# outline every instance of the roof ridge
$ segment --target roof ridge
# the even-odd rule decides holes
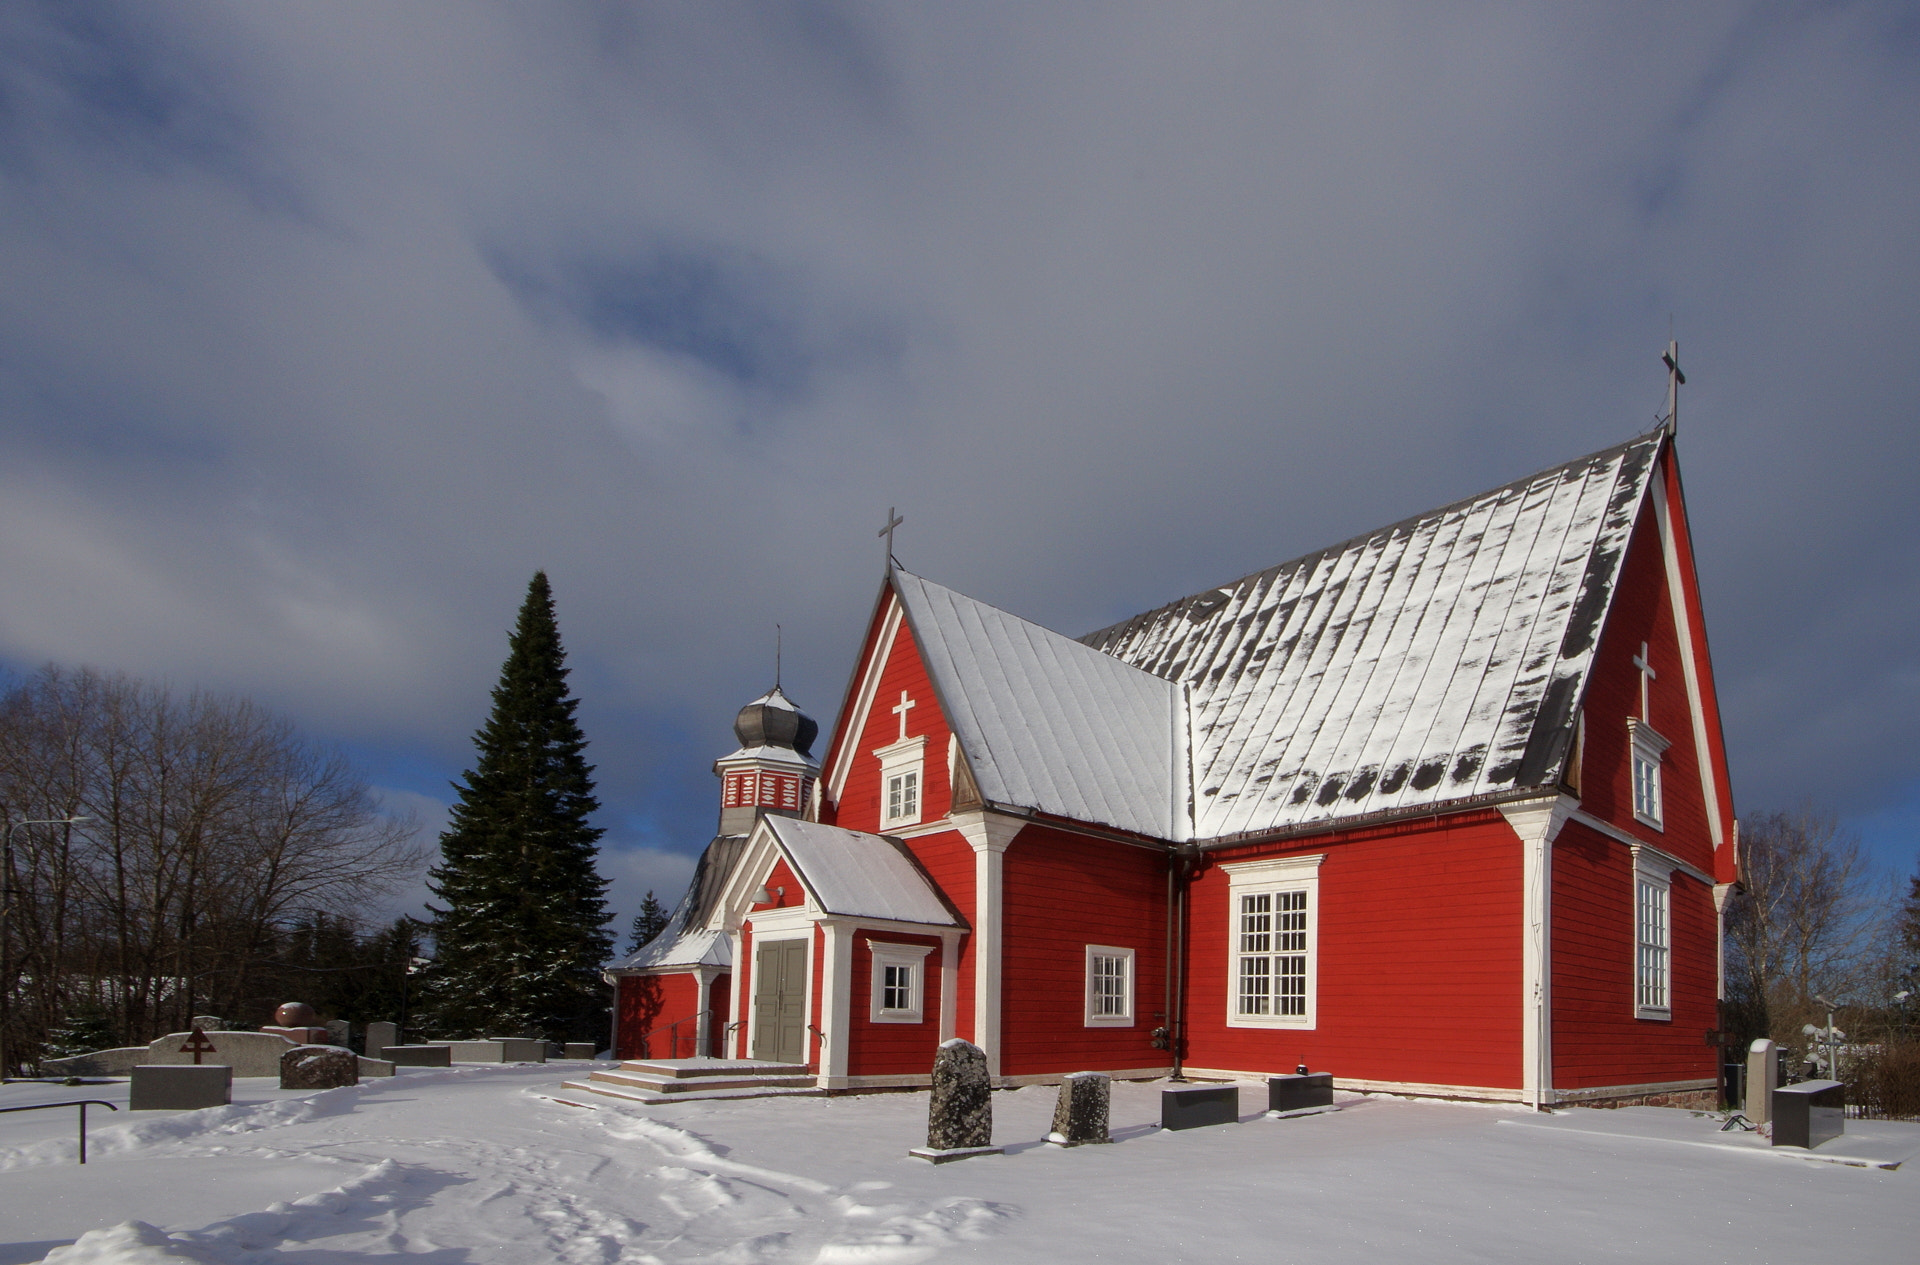
[[[1306,552],[1302,554],[1250,572],[1223,583],[1197,590],[1095,629],[1072,640],[1104,654],[1095,643],[1110,634],[1211,593],[1226,593],[1261,577],[1300,567],[1323,557],[1343,553],[1368,540],[1378,537],[1525,486],[1552,474],[1622,454],[1640,445],[1660,443],[1668,436],[1664,426],[1595,451],[1541,469],[1524,476]]]

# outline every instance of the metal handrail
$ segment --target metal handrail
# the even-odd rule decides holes
[[[86,1108],[90,1105],[101,1105],[117,1112],[118,1108],[115,1104],[102,1100],[75,1100],[66,1102],[37,1104],[0,1108],[0,1114],[70,1106],[79,1107],[79,1164],[86,1164]]]

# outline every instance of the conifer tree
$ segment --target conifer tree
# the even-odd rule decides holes
[[[607,996],[598,972],[615,947],[603,896],[607,885],[595,868],[596,843],[602,832],[587,821],[598,806],[572,699],[547,576],[541,571],[530,582],[486,723],[474,736],[479,759],[455,787],[457,797],[428,888],[445,907],[433,908],[434,962],[424,973],[422,1021],[442,1035],[539,1034],[555,1040],[597,1040],[605,1034]]]
[[[654,939],[666,928],[670,914],[657,900],[654,891],[648,890],[631,926],[631,944],[628,950],[629,955],[636,952]]]

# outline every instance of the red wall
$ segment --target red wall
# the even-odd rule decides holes
[[[1189,1063],[1197,1067],[1288,1073],[1299,1063],[1343,1077],[1368,1080],[1515,1088],[1521,1085],[1521,853],[1517,835],[1498,812],[1481,812],[1442,821],[1342,832],[1280,846],[1217,852],[1192,884],[1188,981]],[[1317,1022],[1313,1030],[1230,1027],[1226,1024],[1233,938],[1228,877],[1217,863],[1325,852],[1319,871]]]
[[[1167,854],[1088,838],[1051,827],[1030,824],[1019,833],[1003,858],[1003,911],[1001,1069],[1006,1076],[1168,1066],[1171,1053],[1151,1047],[1151,1032],[1165,1022],[1165,978]],[[1134,1023],[1129,1027],[1089,1027],[1085,1025],[1086,948],[1089,943],[1135,949]]]
[[[1563,827],[1553,849],[1552,984],[1554,1086],[1563,1089],[1716,1077],[1718,1049],[1705,1043],[1705,1033],[1717,1027],[1715,918],[1710,887],[1676,871],[1671,878],[1672,1019],[1663,1021],[1635,1018],[1635,871],[1629,848],[1574,821]]]
[[[615,1059],[676,1058],[696,1057],[704,1053],[697,1045],[697,1015],[702,1005],[697,978],[691,971],[657,975],[620,977],[617,993],[617,1019],[614,1052]],[[726,975],[715,984],[717,1000],[711,1022],[715,1033],[725,1022]],[[669,1026],[679,1021],[677,1031]]]
[[[848,1076],[915,1074],[930,1073],[937,1048],[942,959],[939,938],[898,933],[857,931],[852,938],[852,983],[848,1001],[851,1014]],[[923,962],[922,1021],[916,1024],[871,1022],[873,959],[868,942],[932,946]]]

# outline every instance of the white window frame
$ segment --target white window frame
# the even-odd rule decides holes
[[[1226,930],[1227,961],[1226,1020],[1228,1027],[1309,1030],[1317,1028],[1318,912],[1319,868],[1326,854],[1223,864],[1221,868],[1229,877],[1228,924]],[[1241,961],[1241,948],[1242,897],[1281,893],[1304,893],[1305,937],[1304,1014],[1298,1015],[1240,1013]],[[1269,950],[1265,956],[1283,956],[1280,952]]]
[[[932,946],[870,940],[866,942],[872,958],[870,997],[870,1021],[877,1024],[917,1024],[924,1021],[925,1001],[925,959],[932,951]],[[888,966],[909,971],[910,1005],[904,1008],[885,1007],[885,977]]]
[[[873,752],[880,762],[880,827],[883,832],[892,828],[911,826],[920,823],[924,819],[926,783],[924,765],[925,735],[904,739]],[[892,811],[891,789],[894,779],[912,777],[913,798],[910,808],[904,806],[897,814]]]
[[[1132,1027],[1135,1022],[1135,950],[1131,948],[1090,944],[1085,947],[1084,1027]],[[1121,1013],[1099,1013],[1095,968],[1097,959],[1118,960],[1121,964]]]
[[[1663,832],[1663,791],[1662,758],[1671,743],[1639,718],[1629,718],[1630,755],[1633,814],[1638,822]]]
[[[1632,967],[1634,1012],[1637,1019],[1672,1021],[1672,862],[1651,848],[1634,848]]]

